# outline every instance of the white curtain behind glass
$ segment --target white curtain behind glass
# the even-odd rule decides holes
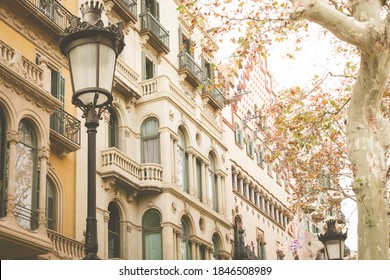
[[[141,130],[142,148],[142,163],[155,163],[160,164],[160,153],[159,128],[159,123],[157,119],[152,118],[145,121],[142,126]]]

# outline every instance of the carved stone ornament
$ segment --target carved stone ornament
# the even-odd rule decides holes
[[[171,207],[172,213],[175,214],[177,210],[177,206],[175,202],[172,202]]]

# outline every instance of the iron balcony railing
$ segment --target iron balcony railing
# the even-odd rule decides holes
[[[169,50],[169,33],[160,23],[150,12],[145,12],[141,14],[140,13],[141,27],[141,32],[149,32],[163,45],[166,50]]]
[[[58,133],[77,144],[78,145],[80,145],[80,137],[81,129],[80,131],[81,124],[80,120],[79,120],[63,110],[64,109],[57,109],[56,111],[51,114],[50,127],[53,130]]]
[[[74,15],[71,13],[62,5],[56,0],[22,0],[24,1],[28,1],[29,2],[34,6],[43,14],[55,24],[63,30],[65,30],[69,25],[69,19],[71,19]]]
[[[135,0],[119,0],[119,1],[132,15],[136,16],[137,14],[137,1]]]
[[[198,65],[188,52],[183,52],[178,55],[179,59],[179,68],[180,70],[184,69],[188,69],[191,73],[199,82],[202,80],[203,72],[202,67]]]
[[[115,11],[124,22],[130,22],[128,21],[135,23],[137,20],[137,0],[104,0],[105,3],[107,3],[112,6],[112,10]]]
[[[29,230],[34,230],[38,228],[38,212],[29,208],[30,207],[25,207],[16,203],[15,206],[14,214],[17,222],[22,228]]]
[[[209,94],[212,99],[213,99],[215,103],[217,103],[220,108],[224,107],[224,101],[225,99],[221,91],[212,83],[210,79],[206,78],[204,82],[204,89],[203,87],[204,93],[205,93]]]

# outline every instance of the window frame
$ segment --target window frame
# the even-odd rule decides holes
[[[160,137],[160,131],[159,133],[160,124],[159,120],[155,117],[149,117],[142,122],[141,127],[141,163],[150,163],[161,164],[161,156]],[[152,141],[150,140],[155,140],[156,142],[154,144],[157,151],[158,158],[154,160],[147,161],[146,156],[147,151],[145,151],[145,145],[147,141]],[[143,130],[147,123],[152,121],[155,121],[157,125],[157,128],[154,134],[145,136]],[[150,158],[150,155],[148,155],[148,158]]]
[[[163,247],[162,230],[162,225],[161,227],[162,217],[160,211],[156,209],[148,209],[144,214],[142,218],[142,230],[143,256],[143,260],[154,260],[163,259],[163,251],[164,245]],[[146,236],[150,234],[158,234],[159,236],[160,254],[160,258],[149,258],[147,255],[148,250],[147,249],[148,245],[146,240]],[[152,214],[157,214],[159,217],[159,221],[160,225],[148,228],[147,229],[145,225],[145,221],[148,217],[148,216]]]
[[[109,213],[109,220],[107,226],[108,231],[107,232],[107,255],[108,259],[116,259],[121,258],[121,237],[122,239],[121,232],[121,218],[120,209],[117,203],[113,201],[112,200],[109,204],[107,209]],[[113,247],[114,248],[111,248],[110,243],[110,241],[112,237],[114,237],[113,242],[114,242]],[[110,229],[110,225],[114,226],[116,227]],[[116,216],[111,216],[112,214],[116,214],[114,215]],[[112,210],[115,209],[115,213]],[[113,225],[114,221],[116,224]],[[112,251],[112,255],[110,255],[111,253]],[[110,210],[111,207],[111,211]]]

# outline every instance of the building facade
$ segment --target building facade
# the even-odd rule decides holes
[[[228,145],[228,156],[230,176],[229,184],[232,190],[231,205],[235,238],[245,238],[244,245],[235,242],[237,255],[233,256],[237,259],[246,258],[269,259],[293,259],[293,250],[290,249],[291,234],[286,230],[292,219],[288,206],[288,199],[290,192],[290,187],[287,171],[280,168],[277,161],[268,163],[264,155],[268,145],[264,140],[263,133],[267,125],[263,107],[272,103],[275,97],[273,90],[273,79],[267,67],[267,60],[260,55],[251,55],[245,60],[243,68],[236,74],[236,78],[232,83],[229,101],[223,112],[226,134],[226,141]]]
[[[114,101],[109,110],[104,113],[97,132],[97,209],[99,257],[103,259],[217,259],[264,258],[267,248],[267,259],[280,259],[279,248],[289,239],[285,229],[289,218],[286,203],[287,192],[279,173],[260,165],[254,151],[237,142],[236,120],[242,121],[244,117],[236,113],[233,121],[223,117],[222,110],[225,106],[225,94],[213,81],[216,76],[215,59],[211,54],[202,54],[202,43],[217,47],[207,32],[208,27],[199,21],[196,32],[190,28],[190,21],[194,19],[177,12],[178,0],[104,0],[103,21],[114,23],[122,21],[125,27],[125,48],[118,58],[112,93]],[[87,139],[81,111],[71,104],[72,89],[67,61],[59,50],[59,41],[72,16],[80,16],[79,6],[86,1],[54,0],[5,0],[0,3],[0,237],[0,259],[81,259],[84,255],[83,248],[87,210]]]

